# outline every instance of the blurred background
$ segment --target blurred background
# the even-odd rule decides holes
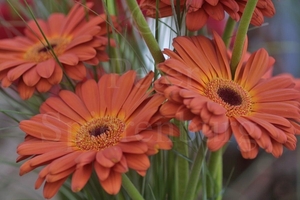
[[[285,151],[283,155],[277,159],[270,154],[261,151],[256,159],[252,160],[247,160],[242,158],[236,143],[232,138],[224,154],[224,191],[223,200],[300,200],[300,149],[299,145],[295,151]],[[300,0],[273,0],[276,10],[276,15],[272,18],[265,18],[265,22],[263,26],[259,27],[251,27],[249,30],[249,51],[252,52],[260,48],[266,48],[271,56],[275,58],[276,62],[274,66],[274,74],[285,73],[289,73],[296,77],[300,77],[300,14],[299,10],[300,4]],[[9,118],[0,111],[0,200],[19,200],[32,199],[36,200],[43,199],[42,193],[42,189],[34,190],[34,184],[38,173],[31,173],[27,174],[22,177],[19,176],[19,164],[14,163],[17,157],[16,150],[17,145],[23,140],[24,134],[19,130],[17,122]],[[13,10],[6,1],[0,0],[0,38],[12,37],[21,33],[24,26],[24,24],[20,18]],[[27,2],[34,4],[43,4],[40,17],[47,16],[47,10],[62,11],[64,7],[53,7],[49,8],[45,2],[50,0],[33,0]],[[1,92],[0,101],[0,110],[14,110],[23,112],[21,108],[17,110],[15,104],[8,100]],[[170,47],[170,43],[161,45],[162,48]],[[6,89],[0,89],[8,93],[12,91]],[[24,4],[18,4],[21,10]],[[29,16],[23,15],[25,19]]]

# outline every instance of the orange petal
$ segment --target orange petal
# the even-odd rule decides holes
[[[108,193],[112,195],[116,195],[120,190],[121,186],[121,174],[112,170],[111,170],[108,178],[102,181],[100,179],[100,183],[104,190]]]
[[[287,139],[286,134],[279,128],[278,128],[272,124],[260,118],[255,117],[251,116],[249,116],[245,117],[251,120],[256,123],[262,127],[266,130],[270,138],[270,136],[275,140],[280,143],[285,143]]]
[[[242,152],[250,152],[252,148],[252,143],[256,142],[252,139],[250,137],[245,129],[233,118],[230,119],[231,126],[233,133],[241,151]]]
[[[246,131],[248,135],[249,134],[253,139],[258,139],[260,138],[262,133],[261,132],[260,128],[254,123],[253,123],[250,121],[242,117],[235,117],[235,119],[240,123],[236,125],[238,126],[242,126]]]
[[[214,136],[207,139],[207,147],[212,151],[216,151],[223,147],[229,140],[232,134],[231,131],[230,127],[228,130],[227,130],[223,133],[218,134],[214,134]]]
[[[7,74],[7,78],[11,81],[15,81],[17,79],[21,76],[27,71],[35,65],[35,63],[25,63],[23,64],[22,64],[10,70],[9,71]]]
[[[47,78],[47,80],[48,80],[50,84],[55,85],[61,82],[63,76],[63,72],[60,66],[56,63],[55,64],[54,70],[53,72],[51,76],[52,77]]]
[[[44,121],[45,119],[44,123],[42,123],[32,120],[25,120],[21,121],[19,126],[22,130],[28,134],[29,134],[34,137],[39,138],[43,140],[58,141],[67,141],[68,133],[58,127],[57,127],[52,123],[47,121],[46,122],[47,118],[51,120],[52,116],[43,115],[45,116]],[[57,124],[58,124],[63,127],[63,123],[62,123],[57,120]]]
[[[78,57],[74,54],[69,53],[65,53],[61,55],[58,58],[61,63],[71,66],[77,65],[79,61]]]
[[[160,123],[159,126],[156,128],[154,129],[158,130],[156,131],[162,134],[173,136],[178,136],[180,135],[180,131],[179,131],[178,127],[171,123],[168,122],[161,125]]]
[[[51,35],[60,34],[60,31],[62,27],[62,23],[64,22],[65,16],[64,14],[60,13],[53,13],[48,17],[48,21],[49,29]]]
[[[22,81],[21,80],[18,84],[18,92],[20,93],[20,97],[23,99],[27,99],[31,97],[33,94],[35,90],[35,88],[33,87],[28,86]]]
[[[36,83],[36,88],[38,92],[44,93],[50,90],[52,86],[53,85],[49,83],[47,79],[41,78],[37,84]]]
[[[295,106],[286,102],[268,102],[266,103],[258,103],[257,106],[256,112],[257,112],[261,113],[259,114],[266,113],[279,116],[281,117],[294,119],[296,120],[300,118],[300,113],[299,109]]]
[[[119,162],[122,157],[122,151],[120,147],[116,146],[113,146],[102,150],[97,153],[96,158],[97,162],[105,167],[112,167],[115,163]]]
[[[54,182],[46,182],[44,186],[43,194],[46,199],[49,199],[53,197],[58,191],[60,187],[61,187],[68,177],[64,178],[58,181]]]
[[[77,95],[70,91],[66,90],[63,90],[59,92],[59,96],[64,102],[67,105],[75,112],[87,121],[91,119],[91,117],[90,113],[83,102],[81,100]]]
[[[273,146],[272,155],[277,158],[281,156],[283,152],[283,145],[275,141],[272,141]]]
[[[88,80],[82,84],[81,87],[81,98],[92,116],[95,117],[99,117],[100,105],[100,98],[102,95],[102,94],[100,95],[97,84],[94,80]]]
[[[195,12],[187,13],[186,18],[186,25],[188,30],[192,31],[196,31],[203,27],[207,21],[208,17],[208,14],[202,9],[200,9]],[[196,19],[198,20],[195,20]]]
[[[66,73],[71,79],[78,80],[84,80],[82,79],[86,78],[86,69],[85,65],[81,62],[79,62],[76,66],[64,65],[64,68]]]
[[[139,170],[135,171],[141,176],[145,176],[147,171]]]
[[[59,142],[54,142],[36,141],[31,141],[27,142],[24,142],[19,145],[17,149],[17,153],[20,155],[28,155],[41,154],[45,153],[49,151],[49,149],[55,149],[62,148],[62,145],[64,149],[66,144],[67,143]],[[42,147],[44,148],[41,148]]]
[[[75,151],[61,157],[53,161],[50,165],[49,169],[49,173],[54,174],[55,174],[59,173],[76,165],[75,160],[78,156],[82,154],[82,152],[79,152]]]
[[[122,160],[121,158],[120,162],[116,163],[112,169],[114,171],[120,173],[126,173],[128,170],[127,162],[124,156],[122,156]]]
[[[49,78],[53,73],[56,66],[55,60],[53,59],[49,59],[45,61],[37,64],[36,66],[36,70],[39,75],[44,78]]]
[[[45,180],[45,176],[44,178],[38,177],[35,183],[35,189],[39,189],[42,184],[43,184]]]
[[[105,92],[105,95],[101,98],[100,99],[100,115],[101,113],[101,116],[106,109],[108,113],[110,113],[112,112],[112,105],[111,101],[114,88],[116,87],[116,83],[119,77],[119,75],[115,74],[106,74],[102,76],[98,83],[99,94],[100,93],[101,94]]]
[[[175,114],[175,118],[182,121],[187,120],[191,120],[195,115],[188,109],[187,109],[185,105],[181,105],[177,110]]]
[[[180,97],[180,88],[177,86],[171,86],[167,88],[164,91],[165,97],[168,99],[172,99],[170,100],[180,103],[184,100],[183,99],[181,95]]]
[[[88,164],[76,169],[76,170],[73,174],[71,183],[71,187],[73,192],[77,192],[81,190],[85,185],[89,179],[92,173],[93,166],[92,163],[90,164]]]
[[[149,95],[149,91],[148,90],[151,84],[154,74],[153,72],[149,72],[146,76],[138,81],[132,89],[129,96],[127,98],[123,105],[124,108],[129,108],[124,112],[126,112],[126,116],[131,116],[131,115],[140,105]]]
[[[60,113],[65,116],[69,118],[69,119],[74,121],[75,122],[83,124],[85,121],[85,119],[76,112],[65,103],[64,101],[57,97],[52,97],[48,99],[47,99],[45,103],[43,104],[46,104],[52,108],[55,112],[56,113]]]
[[[263,129],[262,130],[262,134],[260,138],[255,140],[260,147],[264,149],[265,149],[266,152],[270,153],[274,150],[273,149],[272,141],[267,131]]]
[[[94,162],[94,168],[100,181],[102,181],[108,178],[108,177],[110,173],[110,168],[104,167],[101,162],[101,164],[98,163],[98,161],[96,162]]]
[[[215,5],[205,4],[204,3],[203,8],[208,15],[214,19],[220,21],[224,19],[225,17],[225,13],[223,7],[220,3],[219,3]]]
[[[292,134],[287,134],[287,142],[283,145],[286,147],[290,150],[295,150],[296,148],[297,138]]]
[[[116,145],[121,148],[121,149],[124,153],[128,153],[139,154],[144,153],[146,152],[148,148],[146,144],[142,142],[138,142],[140,141],[136,142],[130,142],[122,143],[122,142]]]
[[[131,168],[135,170],[140,170],[144,171],[148,169],[150,166],[150,162],[148,156],[144,154],[124,154],[125,157],[127,162],[128,167]]]
[[[257,144],[255,143],[251,143],[251,148],[250,150],[245,152],[243,151],[241,151],[241,153],[243,157],[243,158],[248,159],[253,159],[257,156],[259,149]]]
[[[81,168],[83,166],[88,164],[93,163],[96,157],[97,152],[95,151],[88,151],[81,154],[81,155],[77,157],[75,161],[77,164],[77,168]]]
[[[121,76],[118,80],[112,97],[112,105],[114,105],[114,111],[118,113],[121,108],[125,102],[127,98],[132,90],[136,76],[136,72],[134,70],[130,70]]]
[[[59,180],[69,176],[70,175],[75,171],[75,167],[71,167],[71,168],[65,170],[59,173],[55,174],[47,174],[46,177],[46,182],[55,182]]]
[[[176,112],[181,105],[179,104],[174,103],[170,102],[167,102],[163,104],[160,108],[160,113],[164,116],[170,118],[171,118],[175,117],[176,113]]]
[[[35,67],[34,67],[30,69],[23,74],[22,78],[24,82],[26,85],[32,87],[30,86],[35,86],[38,82],[40,79],[41,78],[37,72]]]
[[[188,128],[190,131],[195,132],[202,130],[203,126],[202,128],[203,122],[199,116],[195,116],[190,122]]]

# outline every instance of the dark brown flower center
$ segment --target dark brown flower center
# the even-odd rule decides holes
[[[39,49],[38,52],[39,53],[45,52],[45,53],[51,50],[51,46],[52,48],[52,49],[58,45],[54,44],[51,44],[48,46],[49,45],[42,47],[44,48]]]
[[[103,126],[101,126],[92,130],[89,131],[89,133],[91,136],[95,136],[96,137],[102,134],[104,134],[109,131],[109,127],[105,125]]]
[[[246,115],[250,112],[251,112],[252,107],[252,103],[251,98],[248,92],[240,85],[238,83],[231,80],[217,78],[207,83],[204,93],[208,98],[224,107],[227,111],[226,114],[228,117],[237,116],[242,116]]]
[[[116,145],[120,140],[125,129],[125,122],[115,117],[105,116],[107,117],[92,119],[79,127],[76,131],[74,135],[74,146],[81,150],[94,150],[98,151],[105,148]]]
[[[49,44],[45,41],[37,42],[38,43],[32,45],[25,53],[23,58],[28,61],[37,63],[45,61],[49,59],[52,59],[54,55],[58,57],[59,56],[65,53],[65,51],[67,47],[72,40],[72,38],[70,37],[56,37],[52,38],[47,38],[50,45],[46,45]],[[51,46],[53,50],[53,54],[51,51]]]
[[[242,98],[237,92],[230,88],[226,87],[222,88],[219,88],[217,91],[217,93],[222,100],[227,103],[233,106],[237,106],[242,104]]]

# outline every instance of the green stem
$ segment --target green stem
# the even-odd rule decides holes
[[[237,32],[232,53],[232,57],[230,67],[231,65],[231,71],[233,76],[233,78],[238,64],[241,58],[245,39],[246,37],[250,22],[258,0],[249,0],[246,5],[242,16],[240,22]]]
[[[122,185],[127,192],[129,196],[130,196],[132,200],[144,200],[144,199],[137,189],[130,180],[127,176],[126,174],[122,174]]]
[[[156,10],[155,23],[155,38],[158,43],[159,39],[159,31],[158,27],[159,23],[159,14],[158,10]],[[158,78],[159,72],[157,68],[155,67],[156,63],[154,65],[154,80],[156,80]],[[160,7],[159,6],[159,0],[156,0],[156,8]]]
[[[103,5],[106,11],[107,19],[107,27],[106,25],[107,32],[110,38],[112,38],[118,43],[119,39],[117,34],[116,33],[114,25],[110,15],[117,15],[117,11],[115,1],[107,0],[106,0],[104,5]],[[122,73],[121,54],[120,56],[119,48],[113,48],[110,43],[110,39],[108,42],[108,50],[110,57],[110,61],[109,59],[110,64],[112,67],[112,72],[114,73],[118,73],[118,74]],[[112,29],[112,33],[110,33],[110,28]]]
[[[110,0],[106,0],[106,4],[108,13],[112,15],[116,15],[117,14],[116,9],[115,2]]]
[[[175,152],[176,150],[178,154],[177,159],[177,164],[178,170],[176,174],[177,176],[177,180],[181,183],[177,185],[176,191],[178,191],[178,199],[180,199],[181,200],[184,194],[186,185],[187,185],[189,174],[189,170],[188,151],[188,146],[187,142],[188,142],[187,132],[185,129],[184,123],[181,122],[177,120],[175,122],[178,127],[179,127],[180,131],[180,137],[174,139],[174,146]]]
[[[176,188],[178,188],[178,183],[177,176],[175,176],[173,175],[177,173],[177,167],[175,159],[176,157],[175,153],[172,151],[168,151],[167,154],[167,169],[168,177],[167,182],[173,184],[167,184],[168,192],[168,196],[170,196],[170,198],[168,199],[177,200],[178,198],[178,197],[177,193]],[[172,138],[173,140],[175,139],[173,138]]]
[[[233,19],[229,17],[226,24],[223,34],[222,38],[227,48],[228,47],[229,47],[231,41],[233,36],[233,33],[236,23]]]
[[[207,184],[207,194],[209,199],[221,200],[222,198],[221,192],[222,190],[222,169],[223,167],[222,162],[223,148],[221,148],[221,149],[215,152],[212,152],[211,155],[208,165],[209,174],[211,178],[207,180],[209,184]]]
[[[205,140],[199,148],[195,159],[190,173],[188,182],[185,188],[185,193],[183,198],[181,199],[188,200],[194,200],[195,198],[197,187],[197,186],[200,176],[202,170],[201,170],[204,158],[207,150],[206,145],[206,143]]]
[[[164,61],[165,60],[161,50],[146,21],[138,5],[136,0],[126,0],[127,4],[133,18],[140,33],[144,39],[156,63],[160,63]]]

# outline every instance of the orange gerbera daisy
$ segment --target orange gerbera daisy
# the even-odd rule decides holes
[[[159,6],[160,7],[156,8],[156,0],[142,0],[140,4],[141,9],[145,11],[146,16],[154,18],[156,17],[156,12],[158,12],[158,18],[172,16],[175,10],[179,7],[181,11],[186,9],[186,25],[188,30],[195,31],[200,29],[206,24],[209,17],[219,21],[225,19],[225,11],[229,14],[232,19],[239,21],[241,16],[244,11],[245,6],[248,0],[181,0],[178,6],[176,0],[172,1],[168,0],[159,0]],[[251,24],[259,26],[264,22],[263,16],[272,17],[275,13],[275,9],[273,3],[269,0],[259,0],[258,2],[251,21]]]
[[[220,149],[230,138],[233,133],[244,158],[255,158],[260,147],[278,157],[282,154],[283,146],[291,150],[295,150],[296,144],[295,134],[300,132],[299,124],[300,114],[299,106],[300,92],[294,89],[294,83],[292,78],[282,76],[269,78],[261,78],[269,69],[272,64],[266,51],[261,49],[251,55],[245,64],[243,58],[246,54],[247,42],[246,43],[241,61],[238,65],[235,75],[231,74],[229,63],[230,63],[226,48],[220,36],[214,33],[214,41],[202,36],[190,37],[176,37],[173,44],[175,52],[167,49],[163,51],[171,58],[157,66],[165,74],[154,83],[156,91],[165,95],[168,100],[161,108],[161,113],[168,117],[175,117],[180,120],[190,120],[189,131],[202,131],[207,138],[208,148],[213,151]]]
[[[2,86],[7,87],[11,85],[14,81],[18,82],[18,89],[20,96],[24,99],[31,97],[36,89],[40,92],[47,92],[52,86],[61,82],[63,75],[63,70],[71,78],[75,80],[82,80],[86,75],[86,69],[83,62],[94,65],[99,63],[99,61],[107,61],[108,57],[105,50],[109,38],[102,36],[106,34],[106,18],[105,14],[97,16],[90,14],[87,21],[86,9],[81,4],[76,3],[67,16],[60,13],[51,14],[47,21],[38,19],[37,21],[47,40],[44,39],[43,35],[34,20],[28,21],[28,26],[25,30],[25,36],[21,36],[10,39],[0,40],[0,79],[2,82]],[[60,66],[53,55],[51,50],[52,48],[62,66]],[[92,4],[88,3],[86,8],[90,9]]]
[[[273,5],[272,0],[258,0],[258,2],[255,9],[250,23],[253,25],[257,26],[261,26],[263,24],[264,20],[264,16],[269,17],[270,17],[274,16],[276,11],[275,10],[274,3]],[[242,13],[243,15],[244,9],[248,0],[236,0],[239,6],[239,11],[238,13],[241,17]]]
[[[114,74],[107,74],[101,77],[98,84],[93,80],[89,80],[76,87],[76,94],[69,91],[64,90],[59,93],[59,97],[50,97],[41,107],[41,114],[35,116],[28,120],[21,121],[20,127],[27,135],[24,142],[18,146],[17,151],[20,156],[17,161],[30,157],[20,168],[21,175],[31,171],[39,166],[46,165],[40,172],[35,187],[39,188],[45,180],[44,191],[45,198],[52,198],[70,174],[73,174],[71,186],[74,192],[81,190],[89,179],[93,169],[96,171],[101,185],[109,194],[118,194],[121,184],[121,174],[127,172],[129,167],[135,170],[143,177],[150,165],[148,155],[156,154],[159,149],[171,149],[172,142],[167,135],[179,135],[178,129],[158,112],[159,107],[165,100],[164,95],[150,95],[149,87],[153,77],[153,73],[149,73],[146,77],[135,83],[136,71],[130,71],[121,76]]]
[[[186,8],[187,12],[186,17],[186,25],[188,30],[194,31],[198,30],[203,27],[206,23],[209,17],[220,21],[220,20],[224,19],[225,15],[225,10],[234,20],[238,21],[240,18],[238,14],[239,9],[238,5],[235,0],[180,0],[180,10],[184,10]],[[159,17],[165,17],[174,15],[173,9],[173,5],[176,11],[178,6],[176,0],[172,1],[168,0],[160,0],[158,10],[156,7],[156,0],[142,0],[140,4],[141,9],[146,11],[146,16],[155,18],[158,11]]]

